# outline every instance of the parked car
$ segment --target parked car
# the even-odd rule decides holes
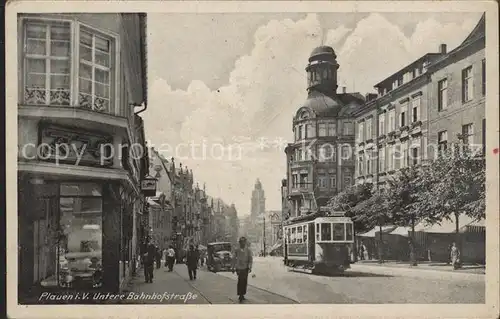
[[[232,246],[230,242],[216,242],[207,244],[207,269],[213,272],[226,271],[230,271],[232,267],[232,258],[233,258],[231,250],[232,250]]]

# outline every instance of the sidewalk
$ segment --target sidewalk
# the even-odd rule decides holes
[[[122,303],[165,304],[230,304],[239,303],[236,293],[236,275],[232,278],[209,272],[204,268],[198,269],[197,280],[190,281],[186,266],[182,264],[177,264],[174,268],[173,272],[169,272],[163,267],[154,271],[153,283],[144,283],[144,276],[142,267],[139,274],[133,278],[124,294],[127,295],[132,291],[140,299],[122,301]],[[248,286],[245,304],[290,304],[295,302],[285,297],[254,287]],[[159,296],[172,294],[179,296],[196,295],[195,299],[190,299],[186,301],[180,299],[172,300],[173,298],[160,300]],[[156,296],[159,298],[147,300],[140,297]]]
[[[480,274],[485,275],[485,265],[465,265],[460,269],[454,270],[452,266],[445,263],[424,261],[420,262],[419,261],[417,266],[410,266],[410,261],[386,261],[383,263],[379,263],[378,260],[360,260],[352,265],[366,265],[382,267],[410,268],[416,270],[418,269],[425,270],[449,272],[457,273]]]
[[[209,304],[210,302],[202,296],[183,278],[175,272],[168,272],[164,266],[158,269],[155,268],[152,283],[145,283],[144,269],[140,268],[137,275],[133,277],[125,290],[124,294],[128,297],[130,292],[133,292],[134,298],[122,301],[121,303],[130,304]],[[176,268],[184,266],[182,265],[176,265]],[[168,296],[163,298],[159,296]]]

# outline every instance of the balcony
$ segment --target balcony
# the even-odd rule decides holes
[[[313,191],[313,185],[312,183],[302,182],[303,183],[298,183],[294,185],[292,185],[290,191],[290,195],[298,195],[303,193],[304,192],[308,192]]]

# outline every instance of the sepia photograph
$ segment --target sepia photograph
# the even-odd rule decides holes
[[[28,6],[22,2],[7,7],[10,36],[7,40],[7,122],[18,133],[8,134],[8,192],[8,222],[9,298],[18,300],[11,303],[36,317],[35,306],[62,306],[72,316],[85,315],[71,310],[70,305],[116,305],[316,305],[447,305],[445,309],[463,305],[483,305],[477,317],[498,316],[498,245],[498,209],[498,38],[497,8],[488,2],[464,2],[454,11],[417,2],[395,6],[382,2],[356,6],[343,1],[334,9],[331,4],[316,2],[311,8],[278,6],[210,3],[190,4],[140,3],[81,5]],[[124,316],[141,314],[119,308]],[[155,312],[167,315],[171,306]],[[185,308],[175,308],[179,317]]]

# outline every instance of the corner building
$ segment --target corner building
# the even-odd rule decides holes
[[[142,14],[69,14],[22,14],[18,16],[18,104],[18,258],[19,303],[37,302],[41,291],[59,291],[64,287],[79,291],[92,290],[118,292],[130,277],[137,257],[137,218],[143,213],[144,201],[140,186],[148,170],[143,121],[139,114],[147,109],[146,42],[146,16]]]
[[[324,206],[331,197],[353,183],[354,177],[354,162],[353,158],[354,136],[354,121],[353,112],[359,108],[364,102],[364,97],[358,93],[337,93],[337,71],[339,67],[334,50],[327,46],[320,46],[313,50],[309,58],[309,62],[306,68],[308,85],[307,86],[308,97],[304,103],[297,111],[293,119],[294,143],[289,143],[285,150],[287,161],[286,197],[289,203],[287,215],[292,218],[318,211],[319,207]]]

